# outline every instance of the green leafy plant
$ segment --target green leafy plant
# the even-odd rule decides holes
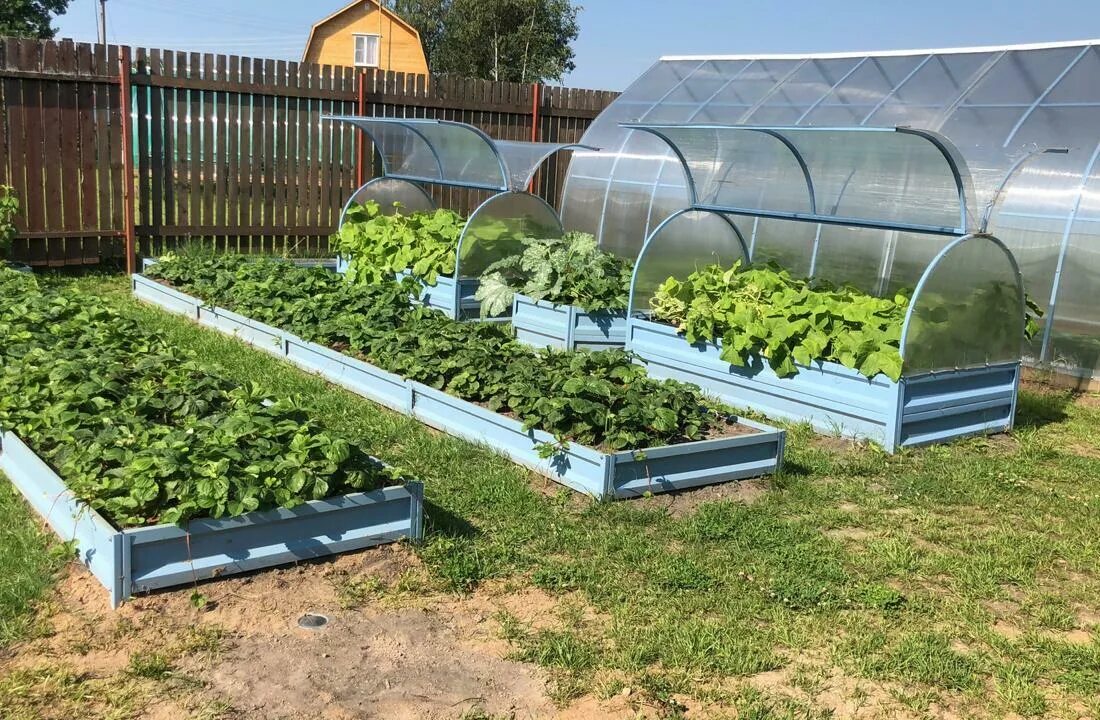
[[[560,239],[528,239],[523,241],[522,253],[505,258],[489,266],[483,275],[476,296],[481,302],[481,313],[483,317],[500,315],[511,307],[515,293],[523,294],[535,300],[544,300],[563,305],[576,305],[587,311],[623,311],[627,308],[633,263],[629,260],[600,250],[594,237],[586,233],[571,232]]]
[[[670,277],[659,287],[650,302],[654,319],[674,325],[690,343],[721,340],[721,358],[735,366],[749,367],[766,360],[779,377],[788,377],[816,361],[835,362],[871,377],[881,373],[896,381],[902,376],[903,364],[900,348],[902,331],[913,291],[903,288],[887,299],[872,296],[850,285],[836,286],[825,281],[794,278],[788,271],[774,264],[742,268],[740,261],[728,269],[714,264],[695,271],[684,282]],[[983,359],[991,347],[1018,347],[1023,338],[993,336],[1019,321],[1003,313],[1015,313],[1010,295],[1016,290],[999,281],[976,287],[961,300],[949,300],[927,292],[916,309],[910,347],[919,349],[952,347],[954,357],[966,357],[967,351]],[[1029,300],[1024,332],[1027,339],[1039,328],[1033,314],[1042,312]],[[930,358],[919,358],[917,362],[930,362]]]
[[[402,482],[399,471],[385,466],[319,426],[295,399],[271,397],[255,385],[237,386],[186,351],[173,347],[166,338],[113,308],[102,297],[71,291],[63,294],[42,288],[23,274],[0,267],[0,429],[13,431],[54,467],[75,495],[120,527],[185,522],[194,517],[224,517],[277,507],[293,507],[308,501]]]
[[[900,292],[891,298],[876,298],[854,288],[794,278],[787,271],[775,265],[742,268],[739,260],[731,269],[712,264],[693,273],[683,282],[671,277],[660,286],[651,301],[654,318],[677,326],[689,342],[722,340],[721,358],[735,366],[749,366],[764,359],[781,378],[797,374],[796,364],[807,365],[816,360],[834,361],[872,377],[880,372],[897,381],[903,369],[900,348],[901,329],[910,300],[907,292]]]
[[[696,440],[724,432],[730,413],[704,398],[698,390],[683,383],[653,380],[627,352],[581,353],[537,351],[514,341],[506,329],[495,324],[454,322],[435,311],[410,304],[407,286],[390,281],[367,286],[350,286],[323,269],[305,269],[284,262],[227,257],[169,257],[150,269],[149,274],[203,299],[363,359],[386,370],[519,419],[529,429],[541,429],[557,440],[543,448],[547,455],[559,453],[570,441],[619,451]]]
[[[19,213],[20,205],[19,200],[15,195],[12,186],[0,186],[0,261],[6,259],[10,252],[13,240],[17,233],[14,223],[14,216]]]
[[[347,278],[353,282],[371,284],[390,279],[397,273],[405,271],[428,284],[435,284],[439,275],[451,275],[455,271],[458,243],[465,221],[461,215],[449,210],[437,210],[433,212],[418,212],[406,215],[400,213],[384,214],[377,202],[369,201],[365,204],[351,206],[339,233],[333,237],[333,244],[339,254],[349,259]]]

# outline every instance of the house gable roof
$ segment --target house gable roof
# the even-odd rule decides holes
[[[313,24],[306,44],[303,50],[302,62],[306,61],[311,46],[318,28],[362,4],[370,4],[375,6],[386,16],[411,32],[420,41],[419,31],[413,26],[392,10],[376,0],[354,0],[328,16]]]

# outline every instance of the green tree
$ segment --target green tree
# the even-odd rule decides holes
[[[419,30],[431,71],[503,81],[530,82],[551,80],[559,81],[575,67],[571,44],[579,34],[578,9],[570,0],[393,0],[393,8]]]
[[[445,25],[444,20],[451,4],[450,0],[391,0],[389,6],[400,16],[417,29],[430,67],[434,69],[435,64],[433,60],[437,55],[441,46]]]
[[[0,0],[0,35],[46,39],[54,37],[56,31],[51,24],[52,18],[65,12],[71,0]]]

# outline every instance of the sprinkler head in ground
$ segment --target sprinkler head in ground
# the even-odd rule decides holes
[[[328,618],[323,615],[311,613],[306,613],[298,619],[298,625],[303,628],[313,630],[317,630],[326,626],[328,622]]]

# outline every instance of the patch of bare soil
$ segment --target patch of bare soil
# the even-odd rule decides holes
[[[318,631],[305,631],[289,625],[282,632],[257,634],[239,639],[209,676],[213,690],[233,703],[243,717],[273,718],[360,718],[414,719],[455,717],[477,706],[489,714],[544,716],[552,709],[543,694],[544,681],[536,670],[482,651],[455,632],[438,612],[415,609],[378,613],[332,612],[328,626]]]
[[[847,437],[827,435],[819,435],[815,434],[810,441],[813,446],[833,452],[846,452],[858,447],[861,445],[860,441]]]
[[[131,656],[163,653],[170,658],[172,676],[190,680],[181,686],[149,680],[141,717],[188,717],[188,709],[220,702],[233,708],[227,716],[247,720],[289,718],[456,718],[475,707],[493,715],[539,718],[555,716],[556,710],[545,694],[546,676],[538,667],[506,659],[511,647],[497,637],[500,625],[491,619],[502,608],[526,620],[539,615],[554,618],[554,600],[537,591],[509,592],[496,597],[480,592],[467,600],[446,595],[414,596],[407,605],[368,600],[363,610],[343,609],[337,587],[344,578],[367,575],[386,586],[416,567],[418,559],[402,546],[388,546],[317,562],[199,585],[209,601],[208,611],[195,610],[190,601],[191,588],[138,598],[113,612],[104,589],[82,568],[74,567],[55,593],[50,635],[15,646],[0,661],[0,673],[47,663],[64,666],[87,678],[127,682]],[[297,625],[304,613],[320,613],[330,620],[322,630],[306,630]],[[218,637],[215,647],[192,648],[187,639],[206,630]]]
[[[1070,443],[1065,447],[1069,452],[1075,455],[1096,459],[1100,459],[1100,445],[1084,443]]]
[[[751,686],[774,698],[787,697],[809,705],[832,717],[856,720],[887,718],[902,720],[916,719],[920,715],[900,705],[890,692],[892,685],[888,683],[874,683],[851,677],[838,669],[826,666],[817,667],[811,672],[809,681],[800,680],[798,662],[785,668],[755,675],[747,680]]]
[[[657,494],[647,498],[634,499],[631,502],[647,508],[664,508],[673,518],[689,515],[697,510],[702,504],[723,501],[730,501],[750,505],[762,498],[770,489],[769,479],[759,478],[710,485],[681,491]]]
[[[824,534],[832,538],[842,541],[849,541],[857,543],[867,542],[866,541],[875,537],[875,533],[866,529],[854,527],[846,527],[827,530]]]

